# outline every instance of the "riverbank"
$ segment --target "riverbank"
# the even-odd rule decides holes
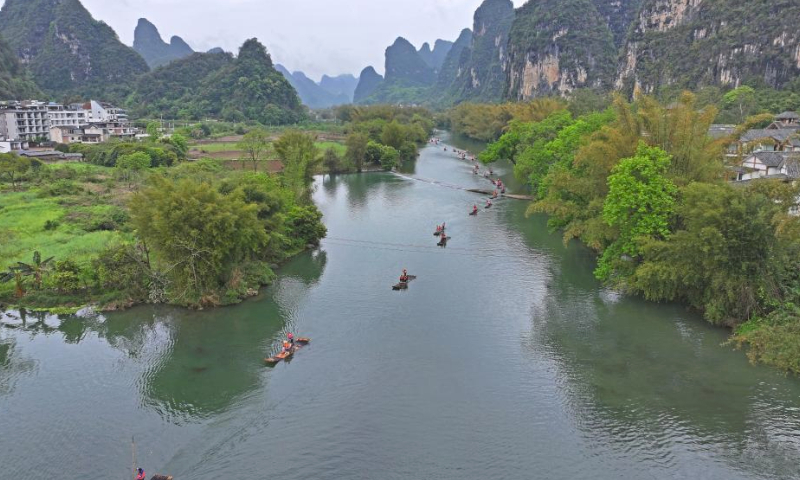
[[[325,231],[319,212],[310,200],[306,180],[309,173],[301,169],[280,177],[261,173],[232,171],[213,160],[202,160],[166,167],[152,168],[147,154],[120,155],[114,167],[84,164],[40,165],[23,171],[17,182],[0,193],[0,264],[8,269],[0,272],[0,306],[68,314],[90,305],[105,312],[147,303],[164,303],[198,308],[231,305],[258,294],[259,289],[275,280],[273,267],[317,244]],[[146,163],[134,168],[139,159]]]

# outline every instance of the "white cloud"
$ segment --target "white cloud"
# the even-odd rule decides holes
[[[154,23],[167,41],[173,35],[178,35],[197,50],[203,51],[217,46],[236,52],[245,39],[256,37],[269,48],[275,60],[294,70],[303,70],[313,78],[319,78],[322,74],[359,73],[364,66],[371,65],[382,72],[384,50],[399,36],[403,36],[418,46],[427,41],[431,43],[439,38],[454,41],[463,28],[471,27],[473,14],[482,0],[81,0],[94,17],[111,25],[126,44],[132,44],[133,32],[138,18],[143,17]],[[519,7],[525,0],[514,0]]]

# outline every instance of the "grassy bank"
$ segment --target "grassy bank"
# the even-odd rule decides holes
[[[310,201],[309,188],[316,163],[293,157],[282,162],[290,167],[288,173],[276,174],[229,169],[217,160],[183,161],[187,148],[178,149],[170,165],[155,164],[165,154],[155,141],[144,144],[99,145],[86,156],[103,165],[76,163],[52,165],[35,164],[14,156],[0,158],[1,168],[14,164],[20,168],[13,182],[0,183],[0,305],[67,312],[88,304],[113,309],[149,302],[201,307],[232,304],[257,293],[258,288],[274,279],[273,266],[317,243],[325,231],[320,214]]]

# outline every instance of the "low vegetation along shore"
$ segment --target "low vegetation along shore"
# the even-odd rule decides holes
[[[274,130],[252,126],[214,136],[209,126],[184,127],[179,133],[161,136],[153,123],[147,128],[152,138],[139,142],[117,142],[94,145],[61,145],[59,149],[85,155],[82,163],[45,164],[12,154],[0,154],[0,286],[0,306],[69,313],[89,304],[108,311],[143,303],[166,303],[197,308],[236,304],[273,280],[275,265],[319,243],[326,233],[321,214],[311,200],[313,176],[320,173],[354,172],[373,168],[390,169],[415,156],[433,127],[432,115],[422,110],[385,107],[346,109],[346,122],[334,129],[322,124],[321,131],[293,129]],[[226,152],[226,158],[215,157],[215,152]]]

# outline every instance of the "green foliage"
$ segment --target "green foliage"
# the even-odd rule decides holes
[[[640,242],[650,239],[663,239],[669,236],[669,219],[675,206],[676,186],[667,178],[666,174],[671,160],[669,155],[658,147],[650,147],[641,142],[635,156],[621,161],[613,170],[608,180],[609,190],[603,209],[603,220],[610,226],[618,230],[619,236],[606,250],[600,260],[596,273],[599,279],[608,280],[618,275],[616,271],[620,266],[620,255],[630,258],[622,261],[628,263],[635,261],[640,255]]]
[[[49,0],[7,0],[0,12],[0,32],[7,40],[18,57],[27,59],[29,67],[38,85],[48,93],[58,95],[98,96],[110,101],[120,101],[127,94],[129,82],[139,75],[148,71],[147,63],[132,49],[122,44],[110,26],[94,19],[78,0],[67,0],[56,2]]]
[[[211,117],[233,122],[252,120],[265,125],[280,125],[294,123],[305,119],[305,113],[295,91],[284,77],[274,67],[271,59],[264,46],[253,38],[243,44],[236,59],[229,54],[212,53],[208,54],[196,53],[187,58],[170,63],[140,78],[131,101],[134,112],[141,116],[166,114],[174,118],[191,119],[201,119]]]
[[[295,192],[295,199],[299,202],[305,199],[308,192],[308,188],[313,181],[313,175],[317,173],[321,160],[314,136],[295,130],[289,130],[280,137],[274,144],[274,149],[284,165],[283,179],[286,186]]]
[[[329,148],[324,151],[323,158],[322,162],[324,167],[327,172],[332,174],[347,171],[347,168],[343,165],[341,157],[337,154],[336,150],[332,148]]]
[[[294,244],[301,249],[306,245],[318,245],[321,239],[325,237],[327,233],[327,228],[321,223],[322,215],[314,205],[307,205],[303,206],[297,205],[291,208],[287,213],[287,223],[291,226]]]
[[[254,171],[256,171],[258,163],[262,160],[269,151],[269,135],[264,129],[256,128],[246,133],[236,146],[244,153],[243,160],[252,161]]]
[[[140,176],[143,171],[150,167],[151,163],[151,159],[146,153],[140,152],[130,154],[121,156],[116,163],[116,168],[120,175],[120,178],[131,184]]]
[[[0,35],[0,99],[11,99],[34,98],[40,97],[41,93],[30,77],[27,71],[21,64],[12,50],[12,49]]]
[[[795,374],[800,374],[800,309],[792,303],[761,318],[755,318],[740,326],[736,331],[732,341],[740,347],[746,345],[748,358],[753,362],[759,362],[772,365]]]
[[[483,141],[495,141],[506,131],[512,121],[525,122],[540,122],[554,112],[565,109],[565,103],[559,99],[546,98],[524,103],[484,104],[463,103],[451,109],[448,113],[451,128],[455,133]]]
[[[747,118],[753,114],[756,106],[756,96],[755,89],[749,86],[742,86],[727,92],[723,97],[723,104],[726,109],[732,109],[738,112],[738,123],[743,123]]]
[[[381,135],[381,143],[392,147],[398,150],[406,140],[406,129],[395,120],[384,125]]]
[[[171,293],[177,298],[192,300],[200,297],[222,286],[227,281],[231,266],[244,261],[260,249],[266,241],[266,235],[257,215],[257,206],[245,202],[241,194],[221,195],[211,184],[184,179],[176,181],[154,176],[151,186],[136,194],[131,201],[131,220],[138,234],[168,267],[167,271],[172,281]]]
[[[124,292],[130,301],[141,302],[148,300],[148,294],[152,291],[159,292],[150,301],[164,301],[158,288],[162,287],[156,278],[151,277],[149,262],[141,248],[127,243],[111,244],[101,251],[92,262],[93,282],[99,290],[107,292]]]
[[[125,142],[114,142],[94,145],[78,144],[70,145],[70,152],[83,154],[86,161],[94,165],[111,167],[115,167],[120,157],[140,152],[149,155],[151,167],[171,166],[186,158],[184,153],[177,147],[170,142],[154,144],[150,142],[145,143]]]
[[[779,301],[786,296],[779,287],[788,271],[795,268],[796,260],[791,260],[789,245],[779,241],[779,224],[774,221],[777,215],[788,215],[775,196],[752,189],[736,188],[726,185],[695,183],[684,188],[681,193],[682,201],[676,211],[680,227],[666,240],[652,240],[642,246],[643,262],[637,269],[631,283],[634,290],[653,300],[680,300],[704,311],[707,319],[713,323],[733,325],[757,315],[763,315],[771,302]]]
[[[394,147],[382,145],[381,148],[380,164],[383,169],[388,171],[394,168],[399,165],[400,159],[400,153]]]
[[[49,283],[51,283],[58,293],[75,293],[80,287],[80,277],[81,271],[79,267],[74,261],[68,260],[56,261]]]
[[[352,133],[347,136],[346,143],[347,149],[346,156],[347,160],[353,164],[357,171],[361,171],[365,162],[367,161],[367,149],[369,141],[366,135],[359,133]]]
[[[23,177],[31,168],[31,161],[27,158],[18,156],[17,154],[12,152],[13,153],[0,153],[0,179],[11,184],[12,188],[16,190],[17,187]]]

